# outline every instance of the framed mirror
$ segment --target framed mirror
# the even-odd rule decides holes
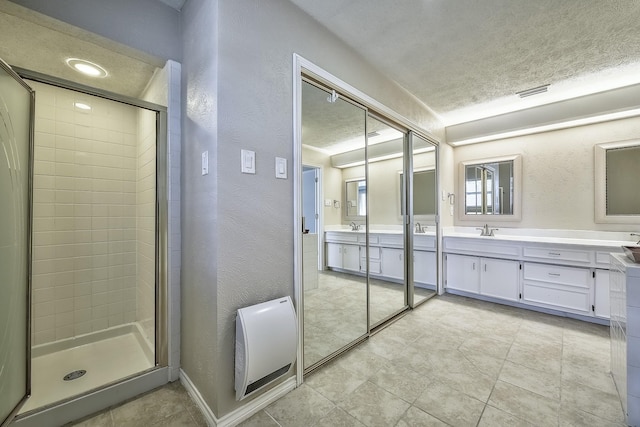
[[[435,219],[437,204],[436,189],[436,178],[435,167],[416,170],[414,170],[413,195],[413,214],[418,220]],[[399,174],[399,192],[398,199],[402,200],[400,195],[404,194],[404,177],[402,171]],[[399,201],[400,209],[400,215],[404,215],[404,205]]]
[[[640,182],[640,139],[615,142],[595,145],[595,198],[594,202],[595,212],[595,222],[600,223],[638,223],[640,219],[640,193],[637,189]]]
[[[346,218],[352,220],[363,220],[367,213],[366,210],[367,202],[366,204],[367,191],[366,180],[362,178],[346,180],[344,190],[345,198],[344,202]]]
[[[461,162],[459,168],[459,196],[458,216],[460,220],[469,220],[482,222],[501,221],[521,221],[521,190],[522,162],[520,154],[503,157]]]

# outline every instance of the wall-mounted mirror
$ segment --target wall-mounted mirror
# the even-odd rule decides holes
[[[414,216],[418,217],[417,219],[422,220],[427,217],[431,218],[435,216],[436,212],[436,178],[435,167],[422,170],[414,170],[413,195],[413,204]],[[404,194],[404,178],[402,172],[399,175],[399,195]],[[404,206],[400,202],[400,214],[404,216]]]
[[[363,220],[366,215],[366,198],[367,194],[366,181],[363,177],[360,179],[345,180],[345,188],[344,190],[345,198],[344,202],[346,217],[351,220]]]
[[[462,196],[459,200],[459,219],[464,220],[491,221],[519,221],[521,217],[521,155],[503,157],[464,162],[460,162],[459,175],[459,192]]]
[[[631,140],[595,145],[595,214],[596,222],[603,223],[637,223],[640,219],[640,193],[637,189],[640,181],[640,140]]]

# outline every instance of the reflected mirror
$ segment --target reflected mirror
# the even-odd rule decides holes
[[[433,217],[436,213],[436,179],[435,168],[430,169],[414,171],[413,194],[413,211],[414,215],[419,217],[428,216]],[[404,194],[404,178],[403,173],[399,173],[399,195]],[[400,202],[400,214],[404,215],[404,205]],[[418,218],[423,220],[426,218]]]
[[[595,186],[596,192],[595,197],[596,221],[618,223],[637,222],[640,215],[640,193],[637,188],[640,177],[640,141],[635,140],[596,145],[595,150],[596,181]]]
[[[350,180],[345,181],[345,211],[348,219],[360,219],[364,220],[364,216],[366,215],[366,195],[367,193],[366,182],[364,178],[360,179]]]
[[[486,220],[492,217],[500,216],[500,220],[520,220],[520,205],[521,196],[519,191],[521,160],[521,156],[512,156],[504,158],[465,162],[461,163],[459,180],[461,184],[459,189],[462,196],[460,202],[461,219],[479,219]]]

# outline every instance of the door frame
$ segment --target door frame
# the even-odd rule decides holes
[[[31,342],[32,326],[31,322],[32,300],[32,285],[31,281],[32,273],[32,232],[33,210],[33,179],[34,157],[34,131],[35,109],[35,92],[5,61],[0,58],[0,68],[3,70],[19,84],[27,90],[30,96],[29,125],[28,158],[28,176],[27,191],[28,205],[26,223],[26,228],[27,238],[26,242],[27,248],[26,275],[25,279],[26,285],[26,340],[26,368],[25,377],[26,383],[25,394],[15,407],[4,420],[0,420],[0,425],[3,427],[10,424],[31,394],[31,380],[32,376],[31,355]]]

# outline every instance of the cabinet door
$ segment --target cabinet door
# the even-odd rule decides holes
[[[327,251],[326,256],[327,262],[327,266],[331,268],[342,268],[342,245],[338,243],[326,243],[326,249]]]
[[[360,247],[356,245],[348,245],[344,244],[346,245],[342,245],[342,268],[346,270],[356,271],[360,271]]]
[[[446,257],[446,287],[459,290],[476,293],[480,293],[480,258],[474,257],[448,254]]]
[[[400,249],[386,248],[382,248],[381,263],[382,275],[386,277],[400,280],[404,280],[404,250]]]
[[[520,263],[517,261],[493,259],[481,259],[481,266],[480,294],[484,295],[512,301],[518,301],[519,292],[518,291]]]
[[[609,279],[610,275],[608,270],[597,269],[595,275],[595,287],[594,312],[595,316],[610,319],[610,292]]]
[[[414,282],[422,284],[436,285],[437,271],[436,254],[435,252],[419,251],[414,251]]]

